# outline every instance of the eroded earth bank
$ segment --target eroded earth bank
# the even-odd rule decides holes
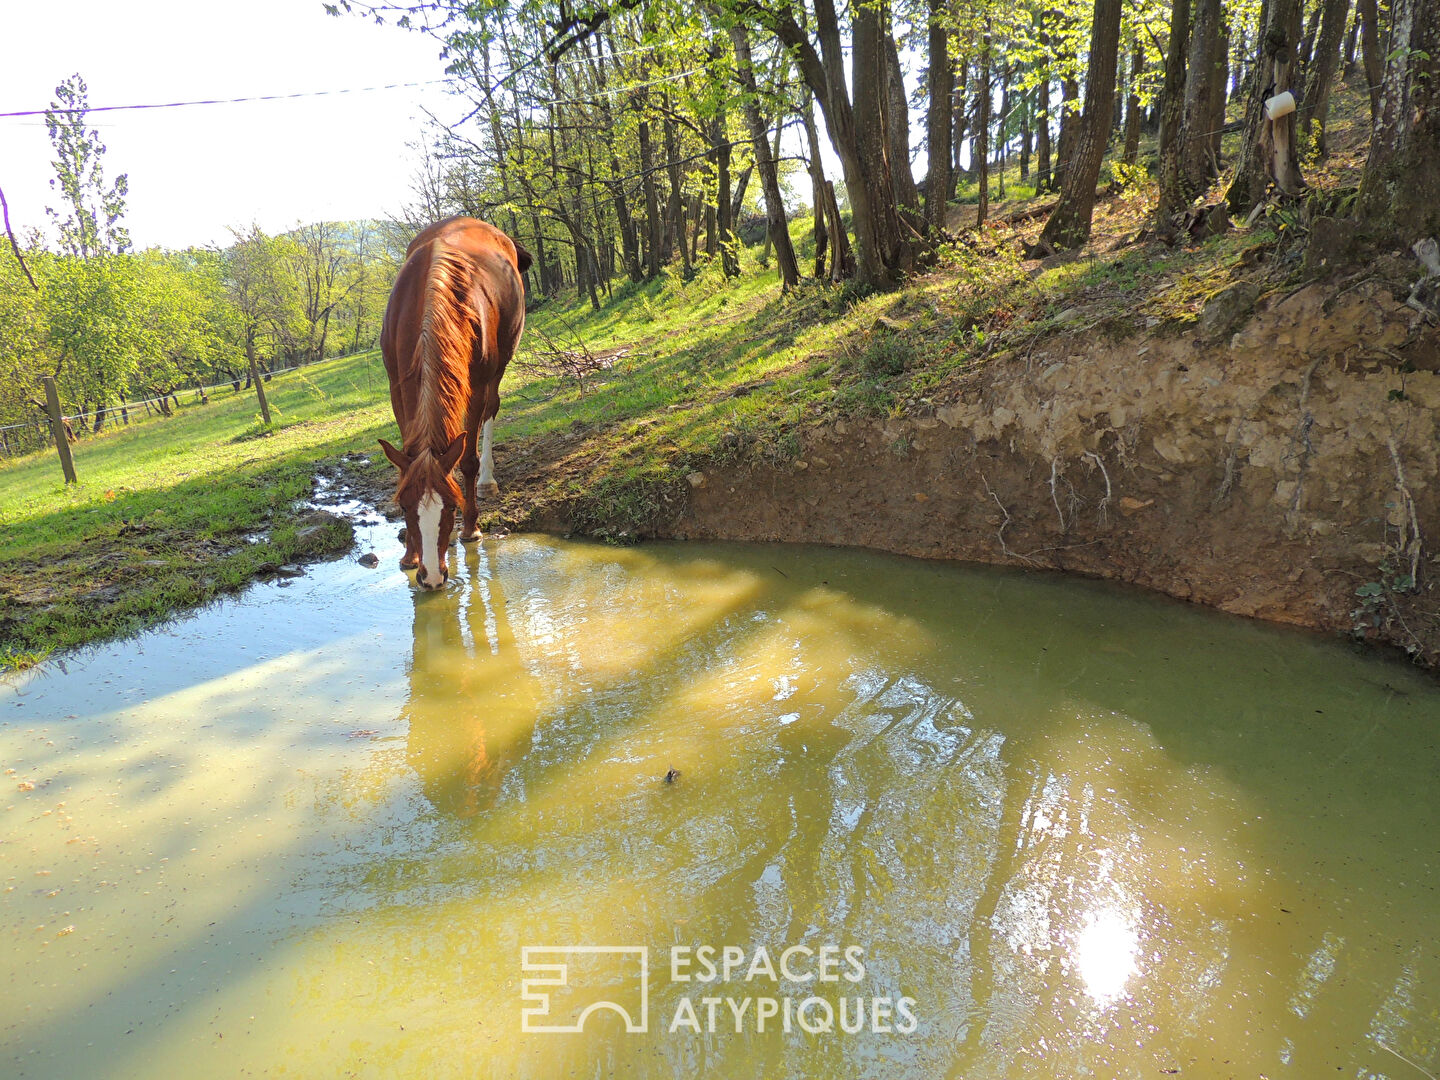
[[[1217,295],[1189,333],[1157,329],[1113,341],[1085,331],[1082,311],[1068,333],[962,377],[927,414],[875,421],[840,421],[800,430],[800,454],[782,465],[741,464],[689,470],[636,530],[640,535],[857,545],[910,555],[1064,570],[1129,582],[1233,613],[1364,637],[1400,646],[1430,667],[1440,661],[1440,633],[1429,538],[1436,535],[1437,409],[1440,405],[1440,334],[1380,280],[1351,287],[1315,284],[1260,296],[1244,281]],[[545,500],[546,478],[555,468],[584,469],[585,447],[561,440],[515,448],[501,521],[513,526],[564,532],[593,532],[594,508],[575,498]]]

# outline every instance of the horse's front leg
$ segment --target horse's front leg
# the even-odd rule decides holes
[[[476,482],[480,467],[475,450],[476,432],[470,429],[467,433],[467,442],[466,451],[462,455],[461,469],[462,475],[463,527],[460,536],[461,542],[472,542],[480,539],[481,533],[478,527],[478,508],[476,496]]]
[[[415,569],[419,566],[421,549],[418,526],[413,526],[407,522],[405,533],[405,540],[406,550],[398,566],[403,570]]]

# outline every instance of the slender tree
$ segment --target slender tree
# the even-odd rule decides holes
[[[1379,41],[1377,0],[1356,0],[1356,15],[1360,29],[1362,66],[1370,99],[1372,123],[1378,123],[1380,115],[1380,97],[1384,76],[1384,66]]]
[[[1213,173],[1211,156],[1212,92],[1222,64],[1220,25],[1222,20],[1221,0],[1198,0],[1192,27],[1181,125],[1173,137],[1178,144],[1181,179],[1181,196],[1187,205],[1205,187]]]
[[[744,108],[752,149],[761,179],[767,219],[767,234],[775,252],[783,290],[787,292],[799,284],[799,269],[789,232],[780,188],[777,168],[769,145],[765,123],[761,115],[748,33],[742,26],[732,24],[727,29],[736,56],[737,76],[744,99]]]
[[[1178,136],[1184,114],[1186,83],[1186,62],[1190,30],[1190,0],[1172,0],[1171,16],[1164,77],[1160,101],[1159,156],[1159,199],[1156,216],[1162,221],[1187,206],[1190,200],[1185,187],[1182,157],[1182,143]]]
[[[96,130],[87,128],[88,89],[82,77],[77,73],[55,87],[56,100],[45,113],[44,121],[56,158],[52,163],[56,175],[49,183],[63,198],[63,208],[47,208],[47,213],[57,227],[62,251],[84,258],[125,251],[130,247],[129,233],[120,223],[128,190],[128,177],[122,173],[107,189],[102,162],[106,149]]]
[[[928,168],[925,192],[925,218],[931,231],[943,230],[947,224],[947,204],[951,183],[952,100],[954,93],[954,69],[949,51],[950,39],[945,0],[927,0],[927,92],[928,102],[926,131]]]
[[[1345,30],[1349,8],[1349,0],[1323,0],[1323,13],[1321,26],[1312,62],[1306,78],[1304,98],[1299,111],[1301,132],[1309,138],[1314,127],[1318,124],[1318,131],[1314,136],[1317,149],[1322,156],[1326,156],[1325,126],[1332,82],[1340,61],[1340,46]]]
[[[988,215],[989,193],[989,139],[993,90],[991,82],[991,45],[990,22],[987,15],[985,32],[981,40],[977,72],[974,138],[971,151],[972,169],[976,174],[978,189],[977,225],[984,225]]]
[[[1042,231],[1039,244],[1055,248],[1070,248],[1082,246],[1090,236],[1096,192],[1095,188],[1110,135],[1122,4],[1120,0],[1095,0],[1091,31],[1084,107],[1074,157],[1062,179],[1060,199]]]

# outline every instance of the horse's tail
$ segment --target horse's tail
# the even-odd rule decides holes
[[[469,258],[446,247],[437,239],[431,245],[420,330],[412,360],[411,376],[418,377],[420,388],[420,410],[431,438],[442,447],[464,428],[469,391],[469,374],[473,340],[483,333],[481,312],[471,300],[475,271]]]

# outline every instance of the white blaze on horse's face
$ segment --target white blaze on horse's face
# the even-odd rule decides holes
[[[418,506],[418,524],[421,542],[421,558],[417,581],[424,588],[440,588],[447,578],[440,559],[439,536],[444,504],[442,498],[433,491],[427,491]]]

